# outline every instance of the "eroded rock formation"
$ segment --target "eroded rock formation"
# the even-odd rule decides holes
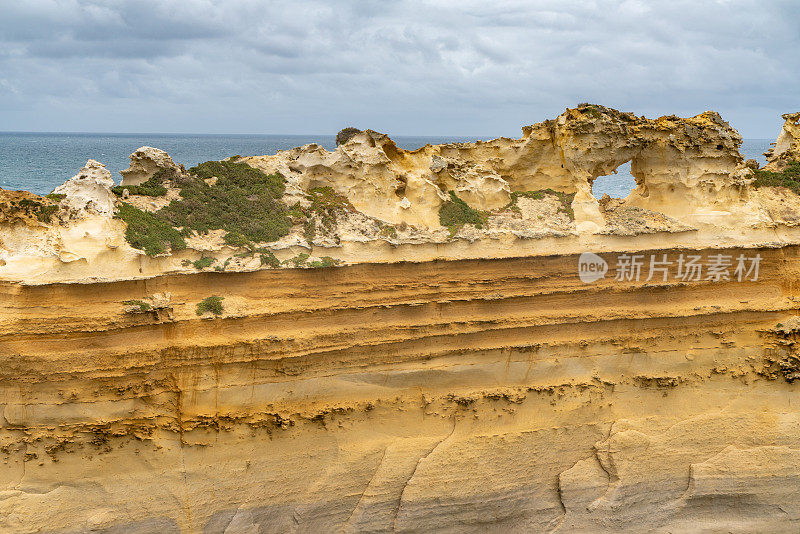
[[[767,169],[775,171],[781,171],[790,161],[800,161],[800,112],[785,114],[782,117],[785,122],[773,148],[772,148],[764,155],[768,157]]]
[[[629,162],[638,185],[629,204],[657,211],[667,211],[690,215],[700,209],[726,206],[738,201],[748,173],[739,150],[741,136],[715,113],[707,112],[692,118],[664,117],[652,120],[600,106],[587,104],[567,111],[556,119],[523,128],[523,138],[427,146],[415,151],[400,150],[387,136],[369,130],[352,135],[332,153],[315,144],[274,155],[249,158],[248,162],[269,172],[278,171],[301,190],[326,185],[347,196],[359,211],[391,222],[433,226],[438,225],[438,211],[449,190],[454,190],[468,203],[482,210],[496,210],[510,203],[511,192],[550,189],[576,195],[573,206],[577,223],[589,222],[588,229],[595,230],[605,222],[591,193],[591,184],[596,177],[610,174],[620,165]]]
[[[316,145],[236,161],[286,177],[279,201],[291,216],[290,232],[270,243],[239,242],[221,228],[184,233],[185,246],[149,256],[126,241],[126,224],[103,206],[103,198],[121,209],[104,169],[92,162],[53,197],[3,191],[0,197],[0,355],[2,489],[0,531],[15,532],[566,532],[795,532],[800,522],[796,491],[800,483],[800,412],[797,408],[800,246],[800,197],[785,188],[753,186],[754,169],[743,165],[739,134],[715,114],[653,120],[585,104],[523,131],[523,138],[400,149],[382,133],[355,132],[331,153]],[[187,195],[203,195],[230,177],[203,176],[177,168],[145,194],[135,189],[125,201],[144,210],[136,221],[164,221],[163,208]],[[638,186],[627,199],[592,199],[590,182],[630,160]],[[219,164],[214,172],[242,171]]]
[[[175,172],[179,170],[177,165],[173,162],[170,156],[162,150],[151,147],[145,146],[138,149],[130,155],[131,163],[128,169],[119,172],[123,176],[122,185],[139,185],[145,182],[160,170],[164,170]]]
[[[90,159],[77,175],[56,188],[53,193],[57,195],[65,195],[64,206],[71,210],[79,217],[88,213],[92,214],[111,215],[114,211],[115,198],[110,189],[114,184],[110,173],[104,165],[94,160]]]

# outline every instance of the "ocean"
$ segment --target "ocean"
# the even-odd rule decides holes
[[[130,154],[141,146],[152,146],[166,151],[176,163],[183,163],[187,168],[207,160],[221,159],[233,155],[264,155],[310,143],[318,143],[331,151],[335,146],[335,136],[267,135],[190,135],[168,134],[94,134],[72,133],[0,133],[0,188],[12,190],[24,189],[40,194],[46,194],[71,177],[91,158],[104,163],[118,182],[122,178],[117,172],[128,167]],[[613,197],[625,197],[635,185],[630,172],[630,164],[620,166],[616,175],[598,178],[592,192],[599,198],[606,193]],[[476,140],[476,137],[420,137],[393,137],[399,148],[413,149],[429,144]],[[762,153],[768,149],[772,140],[764,139],[748,139],[743,142],[742,151],[746,158],[753,158],[763,164],[765,160]]]

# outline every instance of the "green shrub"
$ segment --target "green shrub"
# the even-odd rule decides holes
[[[222,265],[218,265],[213,268],[217,272],[224,272],[227,268],[229,265],[232,259],[231,257],[228,257]]]
[[[296,267],[305,266],[307,261],[309,257],[309,253],[300,253],[299,255],[290,259],[285,261],[284,263],[291,263]]]
[[[328,256],[326,256],[319,258],[321,259],[317,261],[313,261],[308,265],[313,268],[324,268],[336,266],[340,263],[340,260],[332,258]]]
[[[355,135],[362,132],[358,129],[353,127],[346,127],[338,132],[336,136],[336,146],[344,144],[351,138]]]
[[[762,170],[755,171],[755,179],[752,185],[757,188],[766,186],[771,187],[784,187],[800,195],[800,161],[792,161],[782,172],[777,172]]]
[[[46,195],[46,199],[47,198],[54,201],[59,202],[65,198],[66,194],[65,194],[50,193]]]
[[[141,184],[137,185],[129,185],[112,187],[112,192],[119,196],[123,195],[124,190],[128,190],[129,194],[134,195],[151,196],[153,197],[164,196],[168,190],[162,184],[164,179],[170,176],[174,171],[166,169],[160,169],[149,179]]]
[[[486,222],[488,218],[486,214],[478,210],[471,208],[467,203],[462,200],[452,190],[449,191],[450,199],[441,206],[439,213],[440,224],[445,227],[449,228],[451,236],[456,234],[465,224],[472,224],[477,228],[481,228]]]
[[[316,225],[315,221],[310,217],[304,224],[303,228],[304,228],[303,234],[306,241],[310,244],[312,243],[314,238],[316,234]]]
[[[240,248],[244,248],[248,247],[252,244],[250,240],[246,236],[236,231],[231,232],[227,232],[223,237],[223,241],[227,244],[233,247]]]
[[[277,257],[271,252],[273,251],[265,250],[260,254],[260,261],[262,266],[267,265],[273,268],[279,268],[281,264]]]
[[[196,307],[196,312],[198,316],[202,315],[209,312],[215,315],[221,315],[223,312],[223,308],[222,301],[225,297],[211,296],[202,300]]]
[[[300,223],[304,221],[310,216],[309,211],[301,206],[299,202],[297,202],[288,210],[288,214],[296,223]]]
[[[203,257],[191,263],[198,270],[202,270],[212,265],[216,260],[210,257]]]
[[[51,222],[52,215],[60,208],[56,205],[42,205],[36,214],[37,219],[42,222],[47,223]]]
[[[285,188],[285,179],[279,174],[267,175],[262,171],[242,162],[222,161],[209,161],[190,168],[189,172],[204,180],[215,177],[219,178],[217,184],[230,187],[235,186],[243,188],[250,194],[257,194],[261,192],[262,188],[266,187],[273,198],[278,198],[283,195]]]
[[[24,209],[37,218],[40,222],[49,223],[54,213],[59,209],[59,205],[48,204],[26,198],[24,198],[19,201],[19,207]]]
[[[563,212],[572,220],[574,220],[574,212],[571,205],[574,199],[575,193],[568,194],[548,188],[546,189],[531,191],[519,191],[511,193],[511,201],[506,208],[516,211],[520,211],[517,205],[518,198],[523,197],[537,200],[542,199],[547,195],[555,196],[560,202],[562,206],[559,211]]]
[[[121,203],[119,210],[115,217],[122,219],[127,225],[125,236],[127,241],[132,247],[143,250],[148,256],[154,256],[166,252],[168,246],[173,250],[186,249],[186,243],[179,232],[151,213],[142,211],[127,203]]]
[[[122,303],[127,306],[133,306],[138,307],[137,313],[142,313],[153,310],[150,304],[144,301],[140,300],[126,300]]]
[[[291,224],[286,208],[276,199],[283,195],[286,180],[279,174],[268,175],[244,163],[210,161],[189,169],[195,176],[179,184],[181,200],[175,200],[159,211],[158,215],[173,226],[178,226],[203,234],[214,229],[226,230],[225,241],[234,246],[246,246],[252,242],[267,242],[274,241],[288,234]],[[211,186],[203,180],[217,176],[215,185]]]

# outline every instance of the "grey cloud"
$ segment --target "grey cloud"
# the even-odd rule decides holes
[[[149,131],[328,133],[353,120],[396,134],[518,135],[519,126],[547,118],[580,101],[595,101],[643,114],[693,114],[715,107],[746,135],[774,137],[781,113],[800,108],[796,89],[800,81],[799,30],[800,6],[796,2],[743,0],[650,2],[598,0],[484,1],[463,0],[334,2],[307,0],[292,2],[230,1],[37,0],[5,6],[0,21],[0,131],[17,129]]]

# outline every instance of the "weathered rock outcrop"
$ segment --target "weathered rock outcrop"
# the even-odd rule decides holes
[[[714,113],[651,120],[587,104],[523,131],[523,138],[398,149],[386,135],[356,131],[332,152],[311,145],[242,161],[286,177],[285,192],[277,199],[293,217],[290,232],[272,243],[232,243],[222,227],[186,236],[186,247],[148,256],[125,240],[126,224],[102,207],[111,179],[93,161],[62,189],[66,197],[0,191],[0,492],[0,532],[549,532],[796,532],[800,523],[800,412],[797,401],[800,372],[800,196],[778,187],[755,187],[738,151],[740,136]],[[156,216],[193,175],[180,169],[159,185],[166,194],[128,198],[160,232],[178,232]],[[595,200],[588,195],[591,181],[630,160],[638,186],[628,198]],[[439,217],[443,204],[473,221],[442,228]],[[223,180],[205,175],[190,194],[207,194]]]
[[[577,224],[589,222],[584,228],[593,231],[605,223],[596,201],[591,194],[591,184],[597,177],[609,174],[629,161],[638,186],[629,200],[630,204],[657,211],[670,211],[689,216],[700,210],[729,205],[740,200],[742,188],[749,173],[738,150],[742,139],[717,113],[709,112],[685,120],[674,116],[652,120],[600,106],[587,104],[567,111],[555,119],[523,128],[523,138],[427,146],[414,151],[401,150],[387,136],[369,130],[352,135],[332,153],[315,144],[273,155],[248,158],[248,162],[269,172],[278,171],[300,190],[329,185],[348,198],[360,212],[392,222],[434,227],[438,225],[438,210],[452,189],[468,203],[481,210],[495,210],[510,203],[512,191],[534,191],[548,188],[576,196],[572,206]]]
[[[111,215],[114,211],[115,197],[110,190],[114,184],[111,174],[102,163],[90,159],[77,175],[56,188],[52,193],[65,195],[64,205],[72,211],[74,215],[80,217],[89,214]]]
[[[150,179],[157,171],[164,170],[177,173],[179,169],[168,154],[162,150],[153,147],[143,146],[130,155],[131,162],[129,168],[119,172],[123,177],[121,185],[139,185]]]
[[[791,161],[800,161],[800,112],[783,114],[784,123],[783,127],[776,141],[775,146],[765,153],[768,160],[767,164],[764,168],[774,171],[780,171]]]

